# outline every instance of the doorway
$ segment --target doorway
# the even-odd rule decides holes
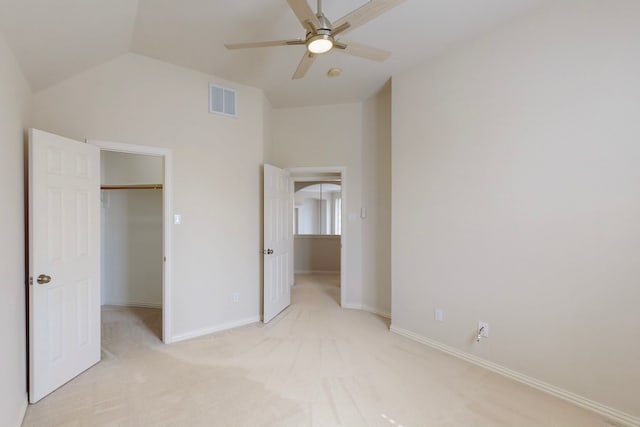
[[[348,287],[346,271],[347,235],[346,208],[347,204],[346,183],[346,167],[304,167],[304,168],[289,168],[294,194],[294,199],[292,251],[294,255],[294,270],[296,275],[307,280],[310,276],[323,277],[320,282],[335,276],[340,285],[338,305],[344,306]]]
[[[162,334],[161,320],[162,306],[162,275],[163,253],[162,240],[163,202],[163,158],[159,156],[102,151],[100,155],[101,173],[101,303],[103,331],[105,327],[105,320],[119,311],[129,313],[146,325],[152,334],[161,340]]]
[[[171,226],[171,197],[172,181],[171,168],[172,164],[171,151],[164,148],[152,147],[92,140],[88,142],[101,150],[101,167],[102,241],[103,255],[101,261],[103,287],[101,291],[101,304],[118,307],[127,306],[132,310],[161,309],[161,332],[159,338],[165,343],[171,343]],[[135,258],[127,256],[135,251]]]

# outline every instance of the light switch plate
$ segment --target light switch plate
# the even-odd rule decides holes
[[[489,337],[489,325],[487,322],[483,321],[479,321],[478,324],[478,331],[481,331],[480,334],[483,337]]]

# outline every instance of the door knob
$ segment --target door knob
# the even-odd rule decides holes
[[[270,255],[274,253],[273,249],[266,249],[268,250],[263,250],[263,254]]]
[[[51,277],[47,275],[42,274],[38,276],[37,281],[38,284],[47,284],[51,281]]]

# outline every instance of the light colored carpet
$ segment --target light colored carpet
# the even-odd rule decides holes
[[[540,426],[585,427],[610,425],[598,416],[567,403],[389,332],[387,320],[368,313],[339,308],[339,278],[332,276],[301,276],[293,290],[291,307],[267,325],[257,324],[166,346],[159,341],[160,310],[106,307],[103,311],[103,361],[38,403],[28,408],[23,426],[284,426],[342,426],[409,427],[432,426],[508,426],[513,427]]]

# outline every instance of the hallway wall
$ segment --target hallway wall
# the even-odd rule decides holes
[[[294,269],[295,273],[340,273],[341,249],[341,236],[329,235],[294,235]]]

